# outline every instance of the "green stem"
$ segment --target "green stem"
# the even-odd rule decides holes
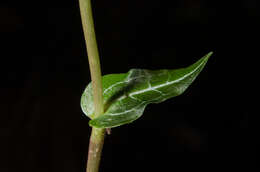
[[[96,39],[95,34],[93,19],[92,15],[91,4],[90,0],[79,0],[80,4],[80,8],[82,20],[83,29],[85,37],[86,44],[88,56],[91,75],[93,92],[94,98],[95,113],[95,117],[101,115],[103,112],[103,107],[102,86],[102,82],[101,69],[100,65],[99,56]]]
[[[94,105],[95,111],[94,118],[99,116],[103,114],[104,109],[103,105],[102,84],[102,79],[101,70],[98,51],[95,33],[94,25],[90,0],[79,0],[80,9],[83,29],[86,43],[87,50],[90,69],[91,76],[94,101]],[[87,167],[87,172],[98,172],[101,155],[104,141],[105,133],[105,129],[100,129],[93,127],[89,144],[89,149]]]
[[[99,170],[99,165],[101,157],[105,134],[105,129],[94,128],[93,126],[91,136],[89,144],[88,160],[87,165],[87,172],[98,172]]]

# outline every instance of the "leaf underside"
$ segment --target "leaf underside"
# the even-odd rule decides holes
[[[94,108],[91,82],[86,88],[81,99],[81,108],[86,115],[92,119],[89,123],[92,126],[99,128],[110,128],[129,123],[139,118],[143,113],[146,106],[151,103],[159,103],[183,93],[199,74],[204,67],[208,59],[212,55],[212,51],[192,65],[186,68],[171,70],[157,70],[135,69],[131,69],[128,73],[122,74],[109,74],[102,77],[104,102],[105,110],[104,114],[94,119]]]

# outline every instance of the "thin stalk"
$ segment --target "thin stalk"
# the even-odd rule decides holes
[[[97,117],[103,114],[104,109],[103,105],[102,84],[102,80],[100,63],[99,56],[96,39],[93,19],[91,5],[91,0],[79,0],[80,9],[83,29],[84,33],[88,57],[90,69],[92,84],[94,103],[95,112],[94,117]],[[104,140],[105,134],[105,129],[100,129],[93,127],[90,139],[87,166],[87,172],[98,172]]]

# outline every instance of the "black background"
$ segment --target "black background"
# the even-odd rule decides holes
[[[188,66],[210,51],[215,52],[198,78],[184,94],[161,104],[151,105],[147,107],[143,116],[132,124],[113,129],[111,135],[106,137],[100,171],[149,171],[224,170],[252,169],[255,164],[256,146],[253,138],[257,137],[249,131],[249,115],[253,113],[250,106],[251,97],[255,92],[253,86],[256,81],[251,79],[251,62],[259,57],[258,49],[259,17],[259,4],[257,0],[224,1],[188,0],[163,1],[155,0],[95,0],[93,4],[93,10],[102,66],[102,74],[127,72],[130,68],[169,69]],[[79,103],[81,94],[90,80],[89,70],[78,5],[78,1],[48,0],[44,1],[14,1],[0,4],[0,68],[1,72],[0,141],[0,172],[44,172],[48,171],[59,172],[85,172],[86,157],[90,130],[87,119],[81,111]]]

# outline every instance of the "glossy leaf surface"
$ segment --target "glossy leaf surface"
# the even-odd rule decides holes
[[[84,92],[81,99],[81,106],[84,113],[93,120],[88,123],[92,126],[100,128],[110,128],[129,123],[139,118],[143,113],[146,106],[151,103],[159,103],[183,93],[199,74],[205,65],[208,59],[212,54],[211,52],[192,65],[186,68],[171,70],[157,70],[135,69],[131,69],[128,73],[122,74],[111,74],[103,76],[102,80],[103,84],[103,90],[105,113],[97,118],[93,119],[94,109],[91,82],[87,87]]]

